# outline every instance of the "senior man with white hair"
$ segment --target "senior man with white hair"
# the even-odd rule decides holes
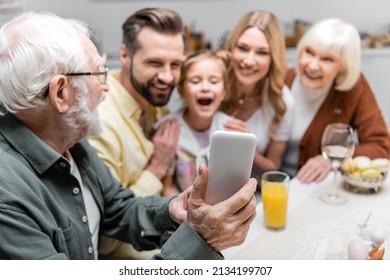
[[[152,257],[156,259],[218,259],[223,258],[219,251],[243,242],[255,215],[256,205],[254,195],[257,181],[250,179],[238,193],[222,203],[211,206],[203,202],[208,173],[207,167],[201,165],[200,174],[192,187],[175,198],[162,197],[135,198],[133,192],[122,187],[84,139],[100,130],[98,114],[96,108],[109,89],[106,83],[107,70],[104,66],[105,61],[89,38],[89,32],[86,26],[75,20],[65,20],[53,14],[28,12],[1,26],[0,31],[0,253],[0,259],[96,259],[99,236],[104,235],[133,244],[135,248],[142,250],[162,247],[160,252]],[[176,231],[163,245],[165,232]]]

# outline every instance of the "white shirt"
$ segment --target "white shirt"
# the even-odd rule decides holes
[[[272,133],[270,132],[269,128],[275,114],[274,108],[270,102],[267,94],[262,94],[262,106],[255,111],[252,115],[246,122],[250,128],[251,132],[255,134],[257,138],[257,150],[261,153],[265,153],[268,146],[271,138],[280,141],[287,141],[289,137],[292,121],[292,109],[294,102],[289,89],[285,85],[282,90],[283,95],[283,99],[286,105],[287,109],[282,122],[280,124],[276,132]]]
[[[297,171],[299,155],[299,148],[301,140],[307,129],[311,123],[328,94],[331,84],[328,87],[317,90],[306,89],[300,82],[300,77],[297,75],[291,87],[291,93],[295,101],[295,105],[293,110],[292,119],[293,120],[287,148],[282,165],[282,169],[294,177]]]
[[[271,133],[269,128],[275,114],[274,108],[273,107],[269,100],[268,95],[264,92],[262,96],[262,106],[256,110],[248,120],[246,120],[251,132],[256,135],[257,141],[257,150],[262,154],[264,154],[270,142],[271,138],[280,141],[286,141],[289,139],[291,126],[292,122],[292,115],[293,111],[294,101],[291,95],[290,91],[287,86],[284,86],[282,90],[283,95],[283,99],[286,105],[286,111],[282,121],[278,127],[276,132]],[[252,176],[258,178],[260,174],[253,173]]]
[[[70,153],[66,152],[66,157],[69,161],[70,165],[70,172],[78,181],[81,187],[81,191],[85,206],[86,210],[86,215],[88,220],[88,224],[91,234],[91,238],[94,250],[95,258],[96,260],[98,256],[98,239],[99,227],[101,216],[98,207],[94,198],[88,186],[85,186],[82,181],[78,168]]]

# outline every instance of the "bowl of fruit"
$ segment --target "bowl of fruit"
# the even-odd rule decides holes
[[[342,167],[342,172],[344,179],[345,185],[344,183],[345,188],[354,192],[363,193],[374,193],[378,191],[383,185],[388,173],[390,162],[387,158],[380,158],[371,160],[370,158],[363,156],[359,156],[345,162]]]

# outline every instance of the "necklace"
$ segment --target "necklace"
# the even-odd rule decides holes
[[[254,101],[252,105],[257,104],[260,98],[259,96],[245,95],[243,95],[242,97],[238,99],[238,103],[239,105],[243,105],[247,103],[252,103],[252,101]]]

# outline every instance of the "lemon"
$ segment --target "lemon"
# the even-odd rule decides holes
[[[375,168],[368,168],[361,172],[361,174],[363,177],[373,178],[376,178],[380,176],[381,174],[379,170]]]
[[[342,169],[349,173],[353,173],[355,170],[355,166],[352,160],[353,159],[351,159],[347,161],[343,164]]]
[[[358,179],[361,177],[361,173],[358,171],[356,171],[350,174],[350,176],[351,178]]]

